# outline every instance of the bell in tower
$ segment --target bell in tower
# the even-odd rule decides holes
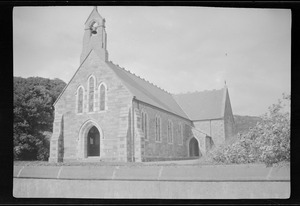
[[[92,36],[93,35],[97,34],[97,30],[98,24],[99,23],[95,22],[91,25],[90,29],[91,31]]]
[[[105,61],[108,61],[108,53],[106,47],[107,42],[107,38],[105,28],[105,19],[101,17],[97,10],[97,7],[94,7],[93,11],[91,13],[85,23],[85,31],[83,41],[83,47],[81,56],[80,60],[80,64],[81,64],[90,52],[92,50],[94,50],[101,59]]]

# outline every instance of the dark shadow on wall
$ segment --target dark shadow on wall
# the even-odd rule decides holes
[[[206,152],[207,154],[211,149],[215,148],[213,147],[215,146],[213,141],[211,137],[210,136],[206,136],[205,140]]]

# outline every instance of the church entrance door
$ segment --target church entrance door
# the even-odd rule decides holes
[[[199,157],[199,148],[197,139],[194,137],[190,140],[189,145],[189,153],[190,157]]]
[[[94,125],[89,131],[87,137],[87,156],[100,156],[100,134],[98,130]]]

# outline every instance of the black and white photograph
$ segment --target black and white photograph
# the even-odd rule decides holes
[[[19,6],[13,7],[13,198],[148,199],[289,199],[291,194],[290,173],[291,67],[291,31],[292,13],[290,8],[241,8],[198,6],[96,6]]]

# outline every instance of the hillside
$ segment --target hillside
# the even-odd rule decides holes
[[[255,116],[248,116],[234,115],[235,125],[235,133],[242,133],[248,131],[250,127],[254,127],[257,123],[258,122],[262,121],[263,120],[259,117]]]

